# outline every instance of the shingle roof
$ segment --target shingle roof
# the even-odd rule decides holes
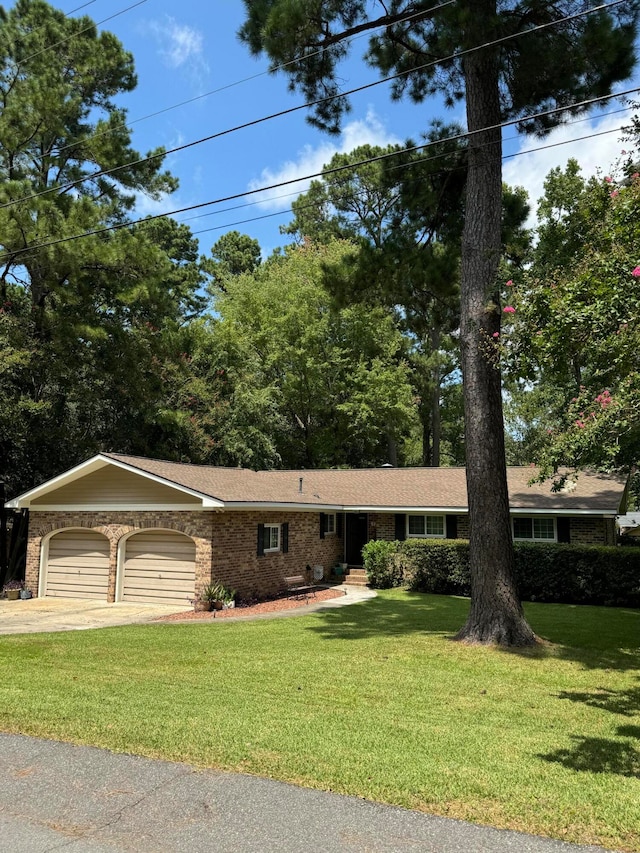
[[[465,468],[396,468],[265,471],[184,464],[116,454],[102,454],[107,458],[221,501],[226,505],[250,503],[310,505],[351,508],[425,508],[466,511],[467,504]],[[508,468],[508,483],[511,509],[524,509],[619,513],[626,480],[620,476],[582,471],[562,492],[552,492],[552,481],[528,485],[537,470],[530,467]]]

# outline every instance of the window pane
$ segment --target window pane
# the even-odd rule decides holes
[[[514,538],[519,539],[533,539],[532,518],[515,518],[513,522],[514,534]]]
[[[426,531],[427,535],[438,536],[444,535],[444,520],[442,516],[426,516]]]
[[[534,538],[539,539],[554,540],[555,537],[554,532],[554,522],[552,518],[534,518],[533,522],[534,534]]]
[[[424,516],[408,515],[408,529],[410,535],[416,535],[421,536],[425,534],[425,520]]]
[[[269,526],[269,549],[277,550],[279,547],[279,526]]]

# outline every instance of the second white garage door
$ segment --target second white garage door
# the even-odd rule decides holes
[[[131,536],[126,542],[122,589],[122,601],[175,604],[190,607],[195,596],[195,542],[185,535],[170,531],[147,531]]]

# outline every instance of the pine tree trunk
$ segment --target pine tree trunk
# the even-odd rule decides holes
[[[432,377],[433,389],[431,397],[432,450],[431,458],[433,467],[439,467],[441,459],[440,449],[441,445],[441,420],[440,401],[441,388],[440,365],[437,357],[432,372]],[[437,356],[440,347],[440,330],[435,324],[430,333],[430,346],[432,357]]]
[[[515,583],[513,550],[507,488],[500,372],[494,335],[500,328],[500,306],[496,278],[500,253],[502,180],[500,115],[497,54],[491,48],[469,54],[464,60],[469,139],[469,165],[462,251],[461,294],[461,349],[464,392],[466,465],[470,531],[471,607],[467,622],[457,635],[457,639],[473,642],[523,646],[533,644],[537,639],[524,618]],[[470,20],[474,21],[473,43],[489,42],[494,33],[491,23],[495,18],[495,0],[476,0]],[[494,129],[472,132],[485,127]]]

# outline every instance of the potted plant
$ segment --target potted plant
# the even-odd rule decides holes
[[[20,592],[23,588],[23,584],[21,581],[13,580],[5,583],[3,587],[3,591],[5,595],[8,600],[18,600],[20,596]]]
[[[212,610],[215,606],[215,602],[219,600],[220,596],[220,584],[214,583],[209,583],[202,591],[200,598],[195,603],[195,607],[196,611],[205,612]]]
[[[235,607],[235,603],[236,591],[221,584],[221,592],[223,607],[223,609],[227,609]]]

